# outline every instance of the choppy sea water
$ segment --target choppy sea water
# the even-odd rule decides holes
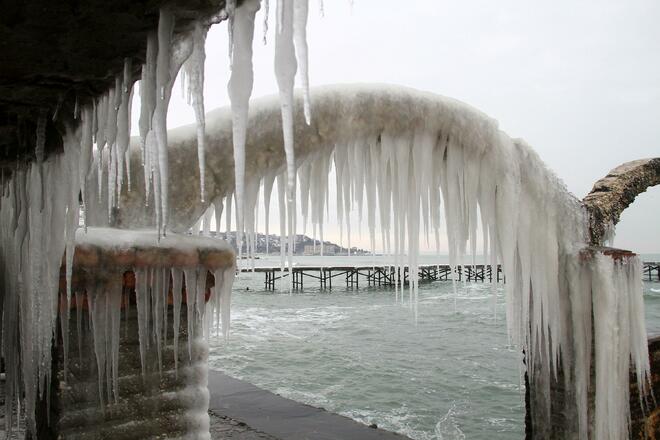
[[[283,396],[348,416],[358,421],[401,433],[415,439],[514,439],[524,437],[524,409],[519,367],[521,360],[518,350],[508,345],[504,315],[504,300],[501,285],[495,289],[496,304],[493,299],[493,290],[488,283],[457,283],[456,294],[451,282],[421,283],[417,322],[408,306],[396,302],[394,289],[369,287],[348,290],[340,278],[335,279],[332,290],[320,290],[315,283],[305,280],[305,291],[292,294],[264,291],[264,274],[243,274],[236,280],[232,308],[232,328],[228,344],[218,339],[212,342],[210,366]],[[660,282],[645,282],[647,326],[650,333],[660,332]],[[314,260],[306,259],[299,264],[314,264]],[[269,261],[262,261],[257,264],[268,265]]]

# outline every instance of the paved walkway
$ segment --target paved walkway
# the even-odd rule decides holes
[[[249,383],[235,379],[216,371],[209,371],[210,413],[226,417],[230,420],[243,422],[255,432],[265,433],[267,437],[224,437],[242,439],[323,440],[407,440],[407,437],[379,429],[372,428],[345,417],[287,399],[259,388]]]

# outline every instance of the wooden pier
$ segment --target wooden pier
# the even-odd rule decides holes
[[[294,290],[303,290],[306,280],[316,280],[321,289],[331,289],[334,283],[345,283],[346,288],[359,288],[361,283],[363,287],[378,286],[391,286],[409,283],[409,270],[408,266],[399,267],[386,265],[365,265],[361,266],[301,266],[293,267],[290,274],[288,268],[272,267],[259,267],[252,269],[243,269],[242,272],[250,272],[265,273],[265,290],[275,290],[276,281],[289,276],[292,276],[292,286]],[[418,278],[420,282],[440,281],[497,282],[504,282],[504,276],[500,265],[493,271],[490,265],[472,265],[456,266],[453,271],[450,265],[446,264],[434,265],[427,264],[418,266]]]
[[[643,279],[649,281],[655,280],[660,281],[660,262],[644,262],[643,267]]]
[[[409,269],[407,265],[397,269],[395,266],[383,265],[363,265],[361,266],[301,266],[293,267],[289,275],[289,268],[271,267],[257,267],[253,269],[244,268],[241,272],[252,272],[263,273],[265,277],[264,285],[266,290],[275,290],[276,281],[292,275],[292,284],[293,290],[303,290],[306,280],[310,282],[317,281],[320,289],[332,289],[333,284],[344,284],[348,288],[359,288],[361,284],[368,287],[375,286],[393,286],[401,283],[402,277],[404,286],[409,284]],[[494,272],[490,265],[460,265],[455,267],[453,271],[450,265],[446,264],[433,265],[429,264],[418,265],[418,278],[420,282],[443,281],[490,282],[503,283],[506,279],[499,264]],[[643,279],[650,281],[656,280],[660,281],[660,262],[643,262]]]

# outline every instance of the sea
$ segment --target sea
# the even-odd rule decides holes
[[[218,338],[211,340],[210,367],[288,398],[318,407],[419,440],[490,439],[522,439],[524,435],[524,388],[522,384],[521,351],[510,345],[506,332],[503,286],[486,283],[455,283],[443,281],[420,283],[417,316],[411,309],[405,293],[404,300],[390,287],[368,287],[363,279],[359,288],[347,288],[342,278],[336,278],[331,289],[321,289],[316,281],[305,279],[303,291],[290,293],[285,285],[273,291],[265,290],[264,273],[241,273],[234,283],[231,331],[228,341]],[[644,282],[646,323],[649,334],[660,334],[660,281]],[[385,257],[295,257],[295,264],[300,266],[367,265],[383,263]],[[279,257],[263,256],[254,262],[256,266],[280,266]],[[420,263],[447,263],[446,257],[422,256]],[[642,255],[644,261],[660,261],[660,255]]]

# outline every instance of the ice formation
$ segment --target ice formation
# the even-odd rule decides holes
[[[208,29],[200,23],[196,23],[194,29],[192,38],[193,44],[193,50],[189,58],[184,62],[184,70],[188,84],[188,102],[193,106],[197,125],[198,159],[199,164],[201,200],[204,201],[205,195],[205,121],[204,98],[203,94],[204,86],[205,44]]]
[[[587,400],[592,353],[596,373],[594,430],[599,438],[623,439],[628,433],[628,363],[631,358],[643,392],[649,375],[638,260],[584,254],[586,224],[581,207],[527,145],[502,133],[492,119],[457,101],[406,89],[380,86],[327,87],[308,94],[305,30],[308,0],[278,0],[274,67],[280,96],[251,102],[251,51],[258,0],[247,0],[239,7],[228,1],[232,72],[229,88],[233,111],[220,110],[203,117],[204,28],[196,25],[190,34],[173,36],[174,15],[162,9],[157,31],[150,33],[139,87],[141,101],[140,140],[128,146],[132,81],[130,61],[111,89],[92,103],[81,106],[80,127],[66,130],[63,155],[43,158],[46,120],[41,116],[36,133],[36,162],[4,179],[0,204],[3,292],[18,292],[3,296],[2,346],[7,370],[7,426],[11,426],[12,403],[22,400],[33,432],[35,400],[49,388],[52,340],[59,306],[58,283],[62,255],[67,265],[67,290],[62,312],[67,314],[72,293],[70,271],[78,219],[78,192],[82,190],[85,225],[102,226],[117,222],[124,227],[157,226],[148,243],[179,246],[176,236],[162,237],[168,231],[185,231],[203,215],[201,230],[208,234],[212,213],[224,207],[230,231],[231,201],[235,200],[238,231],[254,241],[261,186],[267,204],[277,179],[283,262],[293,252],[297,205],[321,238],[330,203],[335,203],[350,248],[350,211],[366,209],[371,246],[375,250],[378,232],[383,250],[395,256],[395,266],[411,266],[407,303],[416,308],[419,236],[434,234],[437,244],[441,218],[445,220],[451,265],[463,264],[465,255],[476,254],[478,236],[484,237],[484,250],[491,265],[502,264],[506,278],[507,325],[512,342],[524,350],[533,378],[550,378],[562,368],[573,373],[581,439],[588,436]],[[228,329],[232,271],[215,269],[216,287],[209,313],[204,305],[205,272],[203,266],[159,261],[136,268],[141,353],[151,337],[159,348],[167,336],[165,306],[170,282],[175,311],[182,308],[179,285],[190,292],[185,312]],[[108,379],[99,385],[100,397],[107,402],[117,398],[117,340],[120,305],[117,283],[87,286],[99,375]],[[184,62],[197,125],[167,132],[166,119],[173,82]],[[78,232],[79,245],[92,236],[109,248],[121,243],[139,246],[144,235],[126,237]],[[131,171],[145,182],[128,192],[121,187],[132,160]],[[200,182],[191,183],[189,157],[199,158]],[[328,199],[329,176],[334,168],[337,188],[336,203]],[[296,99],[293,82],[299,66],[305,92]],[[170,176],[181,178],[178,187],[170,186]],[[405,285],[396,289],[403,302]]]
[[[592,337],[596,354],[596,371],[610,371],[631,357],[643,389],[648,377],[648,359],[642,314],[641,289],[634,257],[616,261],[609,257],[586,258],[581,251],[588,244],[586,221],[581,205],[523,141],[512,139],[498,129],[496,122],[463,103],[431,94],[398,87],[373,85],[344,85],[313,89],[314,117],[309,126],[305,122],[303,95],[293,100],[293,121],[296,128],[296,176],[300,189],[293,200],[289,199],[289,164],[283,150],[287,140],[281,133],[279,96],[251,101],[249,114],[245,169],[245,233],[255,231],[258,187],[262,187],[265,201],[270,199],[276,175],[282,242],[282,264],[292,250],[293,236],[283,228],[295,224],[296,203],[304,219],[320,232],[327,219],[328,203],[335,203],[347,244],[351,241],[349,213],[365,211],[372,249],[379,240],[385,253],[393,254],[396,267],[411,266],[410,287],[398,285],[397,296],[415,310],[418,284],[415,278],[420,235],[439,242],[440,222],[446,223],[451,265],[472,263],[481,236],[488,264],[502,264],[507,281],[506,288],[507,325],[512,343],[524,350],[533,376],[551,378],[561,369],[574,372],[573,387],[583,409],[588,383]],[[209,136],[210,166],[217,174],[231,173],[231,112],[224,109],[207,114],[207,125],[213,128]],[[627,394],[627,378],[621,373],[606,383],[597,381],[596,396],[608,396],[608,405],[599,407],[594,424],[625,432],[628,422],[618,415]],[[209,205],[187,202],[199,199],[192,185],[171,194],[178,209],[172,211],[172,227],[184,230],[190,226],[193,211],[202,215]],[[185,127],[172,131],[172,150],[183,155],[193,147],[194,129]],[[235,192],[230,182],[216,180],[209,197],[230,199]],[[599,288],[607,278],[617,281],[618,300],[612,307]],[[328,201],[331,171],[335,171],[337,199]],[[621,329],[615,349],[609,345],[611,328]],[[592,311],[602,322],[592,330],[589,322]],[[140,219],[125,211],[125,221],[140,223]],[[580,426],[584,436],[588,421],[581,415]],[[598,308],[607,308],[610,313],[598,313]]]
[[[58,310],[60,269],[64,252],[78,223],[78,191],[77,182],[80,145],[79,131],[69,128],[64,138],[64,154],[47,158],[40,162],[34,162],[28,167],[14,170],[10,179],[4,182],[0,204],[0,232],[2,271],[1,275],[3,296],[2,346],[6,375],[6,417],[6,429],[10,431],[13,423],[12,413],[19,401],[26,415],[28,430],[35,432],[34,412],[37,399],[45,394],[50,387],[52,339],[55,334]]]
[[[179,393],[191,393],[194,400],[180,416],[187,422],[189,438],[208,438],[208,392],[206,388],[206,354],[208,350],[208,338],[219,328],[226,337],[228,329],[231,292],[235,268],[234,252],[226,242],[195,236],[172,234],[160,238],[156,230],[136,231],[89,227],[86,232],[81,228],[76,235],[76,257],[74,262],[77,282],[75,286],[76,300],[81,301],[85,298],[89,308],[95,362],[99,379],[97,395],[101,406],[118,403],[122,393],[119,378],[119,351],[122,325],[128,330],[128,323],[122,320],[122,309],[127,317],[131,302],[136,306],[140,364],[144,383],[151,383],[149,377],[162,377],[173,368],[174,374],[183,380],[184,387],[162,394],[167,401],[176,399],[191,400]],[[134,273],[134,296],[122,286],[127,273]],[[187,340],[187,348],[180,349],[179,335],[183,333]],[[213,273],[214,287],[209,286],[209,273]],[[183,317],[187,323],[185,333],[181,330]],[[103,268],[99,268],[99,260],[109,263]],[[167,322],[171,307],[173,322]],[[122,377],[127,377],[125,369]]]
[[[216,323],[226,337],[228,331],[231,290],[234,275],[233,252],[227,242],[200,237],[171,234],[159,240],[156,231],[134,231],[105,228],[89,228],[87,232],[79,230],[76,236],[78,257],[77,266],[88,269],[88,274],[78,288],[92,299],[90,312],[94,319],[94,301],[108,301],[110,315],[114,320],[118,314],[123,293],[121,283],[123,272],[132,271],[136,274],[136,299],[138,315],[140,350],[144,370],[144,355],[151,342],[155,342],[160,360],[162,346],[167,340],[167,304],[171,301],[174,312],[172,331],[174,335],[175,353],[178,339],[181,306],[185,300],[187,314],[189,354],[192,350],[190,345],[197,336],[208,337],[214,328],[211,324]],[[102,254],[120,256],[121,265],[116,263],[109,271],[99,271],[95,265]],[[102,333],[100,339],[112,341],[111,346],[116,348],[119,332],[111,325],[109,330],[103,323],[96,330]],[[206,299],[207,281],[207,271],[214,275],[215,283],[210,296]],[[116,358],[114,351],[110,357],[97,354],[99,369],[103,368],[104,359]],[[197,327],[202,329],[202,334],[194,335]],[[111,389],[115,389],[117,385],[113,381]]]
[[[69,308],[73,295],[81,298],[81,292],[72,288],[72,271],[81,200],[84,226],[113,223],[123,197],[131,188],[130,116],[134,82],[132,61],[126,58],[123,71],[114,78],[114,86],[90,103],[79,103],[77,96],[74,113],[63,137],[64,154],[46,158],[45,149],[48,109],[41,109],[36,130],[36,163],[14,170],[7,179],[3,171],[0,215],[3,220],[1,234],[3,310],[2,333],[3,356],[7,366],[7,430],[12,426],[12,412],[19,402],[27,415],[28,430],[35,432],[34,409],[37,401],[50,390],[51,350],[58,313],[62,314],[62,334],[68,334]],[[174,16],[169,10],[162,9],[158,29],[148,35],[146,57],[139,86],[142,112],[139,123],[141,154],[137,165],[143,170],[144,188],[139,192],[151,194],[159,237],[167,231],[169,175],[166,116],[173,83],[183,63],[187,73],[189,98],[196,113],[201,197],[204,193],[204,144],[205,136],[203,94],[204,44],[208,24],[195,23],[190,33],[173,36]],[[94,325],[94,341],[100,376],[109,377],[109,392],[101,395],[105,402],[116,398],[118,305],[116,283],[89,287],[91,320]],[[215,317],[206,311],[205,300],[197,301],[195,312],[228,330],[230,295],[219,293],[230,289],[233,272],[216,269],[215,276],[218,281],[210,310],[224,310]],[[60,271],[64,255],[66,286],[64,299],[58,297]],[[68,360],[68,338],[64,338],[64,371]],[[151,312],[164,302],[148,303]],[[63,96],[59,101],[53,120],[57,119]],[[156,270],[165,273],[170,268],[160,267]]]
[[[259,0],[247,0],[234,13],[232,31],[230,36],[232,48],[231,57],[231,75],[228,86],[228,90],[231,103],[233,117],[232,122],[233,131],[235,190],[237,228],[238,232],[237,238],[239,257],[242,249],[243,236],[245,172],[245,145],[247,134],[247,123],[250,97],[252,92],[253,82],[252,50],[255,20],[255,16],[260,6]]]

